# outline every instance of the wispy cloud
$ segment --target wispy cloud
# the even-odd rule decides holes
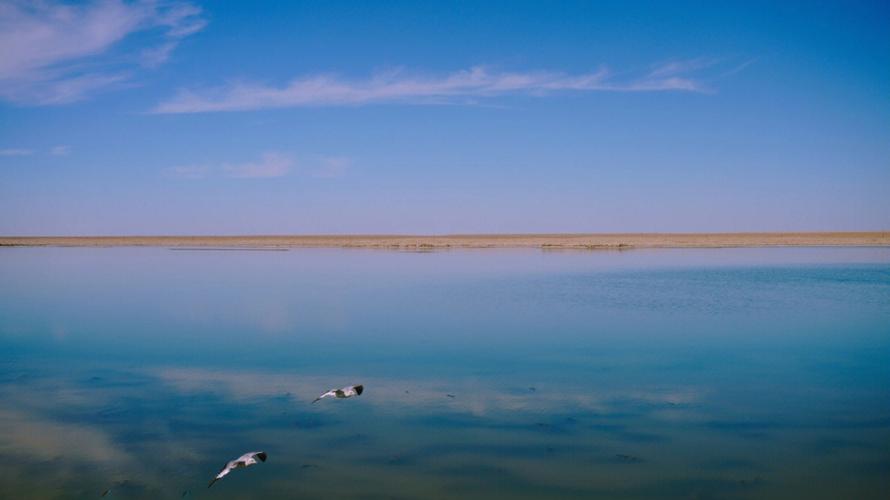
[[[217,165],[186,165],[172,167],[164,170],[164,176],[182,179],[201,179],[209,177],[224,177],[244,179],[251,178],[273,178],[286,176],[291,170],[294,164],[293,159],[288,155],[275,152],[269,152],[262,155],[260,159],[256,161],[236,164],[228,163]]]
[[[70,146],[64,145],[58,145],[43,151],[36,151],[31,149],[19,148],[10,148],[0,149],[0,157],[13,157],[28,156],[45,153],[54,156],[64,156],[70,154]]]
[[[76,101],[102,89],[118,85],[132,77],[132,72],[140,66],[153,67],[163,63],[182,38],[201,30],[206,24],[198,7],[182,1],[159,2],[148,0],[127,3],[120,0],[93,1],[82,5],[50,0],[37,2],[14,0],[0,3],[0,56],[0,99],[20,104],[50,105]],[[114,57],[110,54],[115,46],[133,33],[144,33],[152,45],[135,60],[126,56]]]
[[[33,154],[33,150],[28,149],[14,148],[9,148],[5,149],[0,149],[0,157],[28,156]]]
[[[51,148],[48,153],[54,156],[67,156],[70,152],[70,146],[64,145],[58,145]]]
[[[144,49],[142,51],[140,57],[142,66],[149,68],[155,68],[165,63],[168,59],[178,44],[178,42],[168,42],[161,45]]]
[[[207,177],[211,172],[211,168],[206,165],[183,165],[166,168],[163,171],[164,176],[172,178],[183,179],[201,179]]]
[[[320,178],[335,178],[342,177],[346,172],[351,163],[351,159],[344,157],[320,157],[318,160],[318,165],[313,168],[311,175]]]
[[[278,153],[265,153],[259,161],[240,164],[224,165],[222,170],[226,176],[234,178],[270,178],[281,177],[287,175],[293,164],[293,160],[288,156]]]
[[[273,86],[255,83],[234,82],[221,87],[204,89],[182,89],[171,99],[158,105],[153,111],[157,113],[190,113],[312,106],[334,106],[388,103],[455,103],[462,99],[489,98],[506,95],[524,95],[543,96],[561,92],[591,92],[595,91],[628,92],[676,91],[707,92],[709,87],[695,74],[713,63],[703,60],[677,61],[657,66],[650,71],[631,77],[616,77],[605,67],[594,72],[578,74],[545,71],[525,72],[502,72],[479,66],[439,76],[418,76],[399,70],[378,74],[363,80],[349,80],[331,75],[316,75],[300,77],[283,86]]]
[[[2,409],[0,413],[0,440],[6,449],[15,449],[28,456],[44,460],[51,460],[63,456],[96,463],[108,464],[131,459],[128,455],[119,449],[109,435],[98,428],[76,423],[67,423],[44,419],[28,413]]]
[[[301,158],[298,163],[291,154],[279,152],[266,152],[256,161],[239,163],[199,164],[182,165],[167,168],[162,171],[165,177],[179,179],[227,178],[238,179],[256,179],[284,177],[293,174],[299,174],[303,176],[321,179],[331,179],[344,177],[352,163],[352,159],[344,156],[310,155]]]

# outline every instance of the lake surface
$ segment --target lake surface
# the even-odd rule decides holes
[[[890,248],[792,248],[600,252],[495,250],[412,253],[367,250],[195,251],[154,248],[2,248],[0,258],[0,498],[97,498],[107,490],[106,498],[859,498],[890,498]],[[254,449],[268,452],[267,463],[235,471],[208,490],[207,484],[225,462]],[[310,402],[325,390],[362,382],[365,394],[353,399]]]

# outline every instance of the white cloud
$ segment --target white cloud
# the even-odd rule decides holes
[[[182,179],[200,179],[217,176],[242,179],[247,178],[271,178],[282,177],[289,174],[294,164],[293,159],[287,155],[275,152],[269,152],[262,155],[258,161],[234,164],[226,163],[217,166],[203,165],[185,165],[168,168],[164,170],[164,176]]]
[[[27,156],[33,154],[33,151],[28,149],[12,148],[8,148],[6,149],[0,149],[0,157],[21,156]]]
[[[70,152],[70,146],[64,145],[58,145],[53,147],[49,150],[49,154],[56,156],[67,156]]]
[[[268,178],[281,177],[288,174],[293,164],[293,160],[285,155],[277,153],[267,153],[262,156],[261,161],[238,164],[229,164],[222,167],[223,172],[227,177],[238,178]]]
[[[343,177],[353,162],[350,158],[343,156],[309,155],[305,160],[301,158],[299,172],[296,167],[297,163],[292,155],[279,152],[265,152],[258,160],[244,163],[198,164],[183,165],[166,168],[162,172],[165,177],[179,179],[194,179],[217,178],[223,177],[236,179],[259,178],[275,178],[297,173],[307,177],[330,179]]]
[[[29,156],[35,154],[35,151],[30,149],[16,148],[8,148],[4,149],[0,149],[0,157]],[[55,156],[64,156],[70,154],[70,147],[66,145],[58,145],[46,150],[46,153]]]
[[[423,77],[406,74],[402,71],[392,71],[376,75],[364,80],[346,80],[332,75],[315,75],[296,78],[286,85],[279,87],[253,83],[232,83],[222,87],[199,90],[181,90],[171,99],[160,104],[153,111],[157,113],[188,113],[310,106],[361,105],[380,103],[419,103],[456,102],[460,99],[493,97],[514,94],[541,96],[559,92],[591,92],[596,91],[629,92],[674,91],[707,92],[707,85],[689,74],[711,65],[709,61],[697,60],[693,62],[673,62],[658,66],[648,72],[629,79],[617,79],[605,68],[592,73],[574,74],[544,71],[530,72],[498,72],[479,66],[436,77]]]
[[[405,408],[409,407],[435,408],[481,416],[499,414],[506,412],[537,413],[569,408],[603,413],[622,410],[618,407],[622,401],[642,402],[661,409],[676,409],[675,405],[696,405],[707,396],[696,388],[685,387],[669,390],[656,386],[641,387],[629,394],[624,390],[604,388],[568,393],[545,382],[535,384],[537,391],[532,395],[525,387],[501,388],[479,386],[478,380],[440,380],[428,378],[412,380],[407,386],[405,380],[384,378],[358,377],[348,373],[338,373],[336,379],[359,382],[374,388],[375,398],[366,398],[366,404]],[[331,378],[320,374],[313,376],[255,371],[214,370],[166,367],[147,371],[182,393],[218,393],[229,399],[245,401],[291,393],[299,400],[309,401],[329,385]],[[449,398],[445,395],[452,392],[459,393],[459,398]],[[325,411],[326,406],[318,409]]]
[[[202,29],[205,24],[197,7],[175,0],[171,2],[104,0],[77,5],[52,0],[34,2],[14,0],[0,3],[0,56],[0,99],[20,104],[50,105],[75,101],[99,90],[111,87],[129,79],[137,63],[150,67],[163,63],[181,39]],[[112,48],[130,35],[144,31],[154,46],[142,52],[141,61],[109,58]]]
[[[148,48],[143,50],[140,57],[142,65],[148,68],[155,68],[165,63],[179,43],[170,41],[158,46]]]
[[[33,414],[11,409],[0,409],[0,454],[20,454],[42,460],[51,460],[64,457],[105,464],[115,464],[131,458],[117,447],[112,439],[99,428],[75,423],[69,423],[47,420]]]
[[[182,166],[177,166],[168,168],[164,170],[164,175],[171,178],[188,179],[201,179],[207,177],[210,173],[211,170],[209,166],[203,165],[184,165]]]
[[[325,178],[335,178],[342,177],[351,163],[351,159],[344,157],[321,157],[318,161],[319,165],[311,172],[314,177]]]

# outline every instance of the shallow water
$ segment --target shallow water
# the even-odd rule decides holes
[[[498,250],[410,253],[364,250],[178,251],[156,248],[3,248],[0,257],[0,498],[97,498],[108,489],[107,498],[889,498],[890,489],[890,250],[865,248],[672,250],[601,252]],[[208,490],[206,484],[226,461],[251,450],[266,450],[268,462],[233,473]],[[310,403],[321,391],[362,382],[366,391],[358,398]]]

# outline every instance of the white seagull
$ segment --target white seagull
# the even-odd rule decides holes
[[[313,404],[322,399],[327,397],[346,398],[361,395],[363,391],[363,385],[358,385],[354,386],[350,386],[340,389],[333,389],[324,393],[313,401]]]
[[[267,453],[260,451],[258,452],[250,452],[245,454],[234,460],[228,462],[220,471],[213,480],[209,483],[208,488],[210,488],[214,483],[228,474],[234,469],[239,468],[247,467],[258,463],[257,458],[260,461],[265,462],[267,458]]]

